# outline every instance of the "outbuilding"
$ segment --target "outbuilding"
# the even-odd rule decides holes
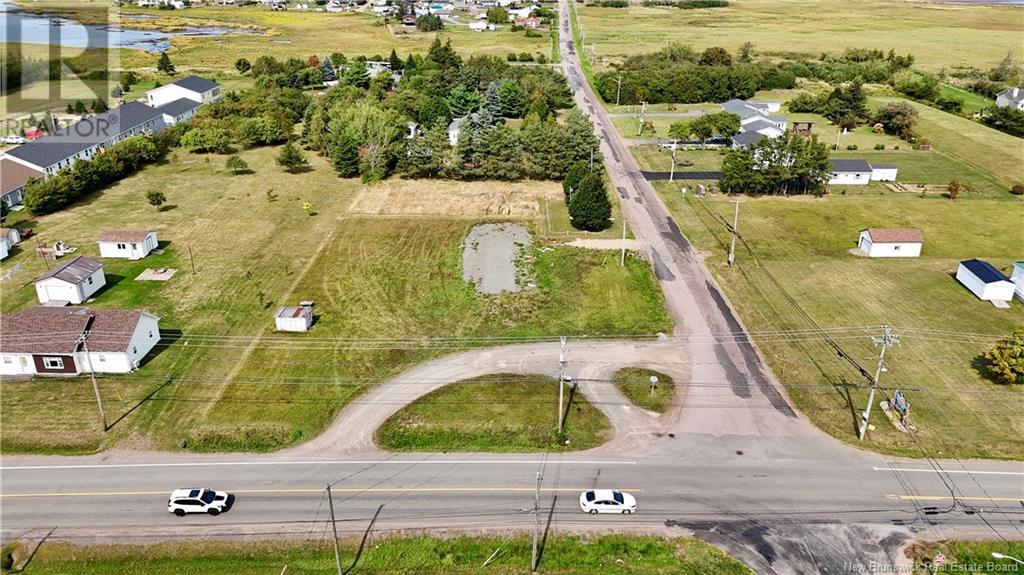
[[[138,260],[143,258],[158,247],[157,233],[153,230],[137,229],[108,229],[100,232],[98,239],[101,258],[117,258],[133,260]]]
[[[1024,261],[1021,262],[1015,262],[1013,270],[1011,280],[1015,285],[1015,295],[1024,302]]]
[[[978,259],[972,259],[960,262],[956,275],[956,279],[980,299],[1004,304],[1014,297],[1015,284],[988,262]]]
[[[102,262],[82,256],[78,256],[51,269],[34,281],[39,303],[55,305],[81,304],[105,285],[105,279]]]
[[[871,163],[871,181],[896,181],[898,170],[898,166],[891,164],[879,164]]]
[[[15,228],[0,228],[0,238],[6,239],[10,248],[17,244],[21,242],[21,236],[19,231]]]
[[[857,247],[869,257],[919,257],[923,242],[923,235],[921,230],[913,228],[870,228],[861,230]]]
[[[6,259],[9,255],[10,249],[7,239],[0,237],[0,260]]]
[[[828,183],[829,185],[853,185],[866,184],[871,181],[873,171],[871,165],[866,161],[862,159],[832,159]]]
[[[275,318],[276,329],[280,331],[303,332],[308,331],[313,322],[313,301],[303,301],[297,306],[283,306],[278,309]]]

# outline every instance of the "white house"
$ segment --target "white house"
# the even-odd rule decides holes
[[[10,247],[6,238],[0,238],[0,260],[6,259],[9,255]]]
[[[773,102],[751,101],[733,99],[720,104],[723,110],[740,118],[740,132],[731,138],[731,145],[734,149],[754,145],[763,138],[777,138],[785,132],[788,126],[788,119],[784,116],[769,115],[771,112],[778,111],[782,105]]]
[[[98,239],[100,256],[106,258],[118,258],[136,260],[144,258],[152,251],[158,247],[157,234],[154,230],[134,229],[101,230]]]
[[[871,181],[895,181],[898,173],[898,167],[893,164],[874,164],[873,162],[870,166],[872,171],[871,176]]]
[[[871,181],[872,172],[872,168],[870,164],[864,160],[860,159],[833,159],[830,163],[830,171],[828,183],[832,185],[857,185],[866,184]]]
[[[275,323],[277,331],[303,332],[308,331],[312,324],[313,320],[313,302],[309,301],[304,301],[298,306],[283,306],[278,309],[275,315]]]
[[[6,239],[10,248],[17,244],[20,243],[21,239],[20,232],[15,228],[0,228],[0,238]]]
[[[45,274],[34,280],[37,295],[40,303],[45,304],[51,302],[62,305],[73,304],[81,304],[105,285],[105,278],[101,262],[82,256],[78,256],[51,269]]]
[[[495,24],[489,23],[485,21],[478,20],[469,23],[469,28],[475,31],[480,32],[488,30],[494,31],[496,28]]]
[[[461,125],[465,120],[464,116],[453,120],[448,127],[448,137],[451,146],[456,146],[458,142],[461,129]]]
[[[187,98],[181,98],[158,107],[157,109],[162,115],[164,123],[170,126],[186,121],[193,117],[201,104],[194,100]]]
[[[1024,110],[1024,89],[1017,87],[1011,87],[997,94],[996,101],[996,106],[1012,108],[1019,110]]]
[[[210,103],[220,98],[221,92],[219,84],[213,81],[193,75],[181,79],[169,84],[147,91],[147,104],[152,107],[157,108],[184,98],[195,101],[201,105]]]
[[[133,371],[160,340],[158,317],[142,310],[92,310],[80,307],[37,307],[0,315],[0,331],[5,335],[0,340],[0,375],[43,375],[70,376],[93,371],[99,373],[127,373]]]
[[[923,242],[923,235],[920,230],[912,228],[868,228],[860,232],[858,248],[870,257],[919,257]]]
[[[23,204],[25,186],[31,181],[45,176],[42,171],[5,157],[0,159],[0,199],[9,209]]]
[[[1011,280],[1015,285],[1015,295],[1024,302],[1024,262],[1015,262],[1013,270]]]
[[[988,262],[977,259],[961,261],[956,274],[956,279],[980,299],[987,301],[1006,303],[1014,298],[1015,284]]]

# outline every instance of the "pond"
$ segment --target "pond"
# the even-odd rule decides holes
[[[0,41],[36,44],[54,44],[71,48],[102,47],[141,49],[151,52],[162,52],[171,48],[171,39],[176,36],[217,36],[231,34],[258,34],[258,31],[219,27],[187,27],[181,30],[171,31],[141,30],[110,26],[85,25],[73,20],[54,16],[29,14],[20,11],[7,0],[0,0]],[[129,15],[133,19],[148,19],[156,17],[149,15]]]

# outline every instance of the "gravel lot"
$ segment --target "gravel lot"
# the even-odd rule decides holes
[[[524,288],[517,283],[516,261],[522,250],[532,244],[532,236],[523,226],[515,224],[482,224],[474,227],[466,237],[463,254],[463,279],[474,283],[480,293],[495,294],[503,292],[518,292]]]

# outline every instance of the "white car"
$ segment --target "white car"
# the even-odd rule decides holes
[[[593,514],[605,513],[630,514],[636,512],[636,499],[630,494],[614,490],[594,490],[585,492],[580,495],[580,506],[583,511]]]
[[[27,141],[24,137],[16,135],[8,135],[3,138],[3,143],[8,144],[23,144]]]
[[[230,509],[234,501],[234,496],[224,492],[201,488],[187,488],[183,489],[177,489],[172,492],[168,501],[168,511],[180,517],[190,513],[205,513],[215,516]]]

